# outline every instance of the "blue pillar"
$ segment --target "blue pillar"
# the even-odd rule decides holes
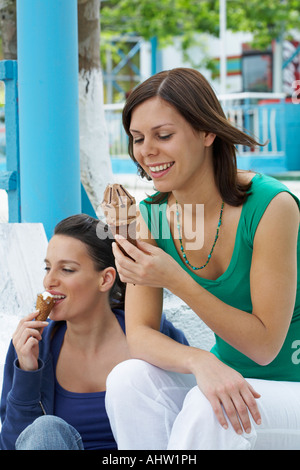
[[[52,235],[55,224],[60,220],[70,215],[81,212],[78,97],[78,47],[77,0],[17,0],[18,69],[19,103],[20,162],[21,202],[21,222],[43,222],[48,239]]]
[[[158,46],[158,40],[155,36],[150,39],[151,49],[151,75],[153,75],[157,73],[162,71],[162,53],[159,47]]]
[[[157,72],[157,37],[155,36],[150,39],[151,47],[151,75],[155,75]]]

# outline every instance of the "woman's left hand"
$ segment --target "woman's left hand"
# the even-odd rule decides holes
[[[115,258],[116,265],[121,281],[132,284],[153,287],[163,287],[171,290],[173,284],[172,280],[177,278],[173,276],[179,276],[182,268],[179,265],[172,257],[156,246],[139,240],[137,240],[137,248],[121,236],[116,235],[115,239],[118,242],[113,244],[113,251]],[[132,259],[124,255],[118,245],[119,244]]]

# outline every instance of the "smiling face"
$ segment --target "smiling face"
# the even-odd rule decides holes
[[[190,186],[194,181],[199,183],[199,176],[207,166],[211,166],[211,154],[208,150],[212,144],[215,137],[214,134],[195,131],[192,127],[174,107],[159,97],[154,97],[143,102],[133,109],[130,125],[130,132],[133,138],[133,152],[136,160],[153,180],[158,191],[167,192],[182,189],[186,186]]]
[[[104,271],[99,272],[95,270],[94,262],[89,255],[86,245],[81,241],[71,237],[62,235],[54,235],[48,244],[47,255],[45,260],[46,268],[46,274],[44,280],[44,288],[58,298],[50,315],[51,320],[67,320],[83,314],[86,315],[94,311],[98,311],[103,293],[99,287],[100,286]]]

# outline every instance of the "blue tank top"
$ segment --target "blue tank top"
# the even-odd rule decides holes
[[[112,433],[111,428],[105,407],[105,391],[90,393],[75,393],[64,389],[58,382],[55,375],[55,386],[54,415],[60,417],[75,428],[81,436],[85,451],[86,450],[109,449],[113,450],[117,450],[117,445]],[[53,358],[54,371],[55,370],[66,329],[66,323],[63,323],[56,333],[52,341],[51,347]],[[122,329],[125,333],[124,315],[115,309],[114,311]]]

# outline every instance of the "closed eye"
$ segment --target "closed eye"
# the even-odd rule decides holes
[[[159,135],[157,136],[159,140],[167,140],[171,138],[173,134],[169,134],[167,135]],[[138,138],[133,138],[133,143],[135,144],[142,143],[144,139],[145,138],[140,137]]]
[[[62,271],[66,273],[71,273],[75,272],[75,271],[69,268],[62,268]],[[50,272],[50,270],[51,268],[47,266],[44,268],[46,272]]]
[[[167,135],[160,135],[159,138],[161,140],[166,140],[170,138],[173,134],[169,134]]]
[[[133,138],[133,143],[136,144],[141,143],[143,140],[143,138],[135,138],[134,140]]]

